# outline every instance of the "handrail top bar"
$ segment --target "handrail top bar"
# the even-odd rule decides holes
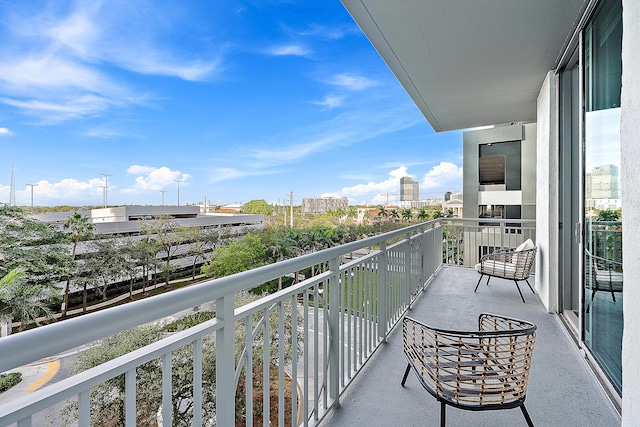
[[[229,276],[210,280],[194,285],[144,299],[47,325],[4,337],[0,339],[0,351],[3,356],[0,360],[0,372],[5,372],[25,364],[39,360],[140,325],[148,323],[206,302],[233,295],[238,292],[275,279],[291,272],[301,270],[315,264],[350,253],[357,249],[369,247],[394,238],[418,231],[424,231],[438,226],[448,219],[440,218],[386,233],[268,265]]]
[[[503,335],[514,335],[531,334],[537,330],[537,326],[531,322],[526,320],[498,315],[491,313],[481,313],[478,317],[480,318],[487,315],[500,318],[506,320],[514,321],[528,326],[515,329],[503,330],[492,330],[488,331],[474,330],[456,330],[431,326],[410,316],[407,316],[402,320],[406,319],[419,324],[427,328],[437,332],[456,336],[483,337],[489,337]]]

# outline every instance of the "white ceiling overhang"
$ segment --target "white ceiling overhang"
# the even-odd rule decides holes
[[[536,121],[536,99],[548,71],[557,68],[560,54],[564,51],[588,0],[342,0],[344,5],[435,130],[441,131],[515,122]]]

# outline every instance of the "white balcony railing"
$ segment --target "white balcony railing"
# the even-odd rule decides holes
[[[236,417],[242,417],[248,426],[252,426],[254,409],[261,408],[263,425],[314,425],[338,402],[342,393],[443,263],[471,265],[485,247],[514,247],[534,234],[533,221],[440,219],[332,248],[102,311],[12,335],[0,340],[0,372],[4,372],[208,302],[216,301],[216,318],[188,329],[172,334],[150,345],[40,389],[19,400],[0,405],[0,425],[31,426],[33,414],[69,399],[77,399],[79,426],[91,425],[91,388],[124,374],[124,421],[127,426],[136,426],[136,369],[151,362],[162,368],[162,392],[158,405],[163,425],[171,426],[175,407],[172,369],[175,357],[184,357],[185,347],[191,355],[192,376],[189,425],[234,426]],[[241,292],[267,282],[311,267],[324,266],[321,273],[256,301],[235,307],[234,297]],[[215,384],[203,382],[204,358],[215,346]],[[245,382],[244,396],[237,395],[238,386],[247,378],[254,378],[254,372],[261,372],[262,380]],[[214,406],[203,402],[207,387],[215,389]],[[277,384],[277,405],[272,405],[269,384]],[[243,331],[242,352],[236,352],[238,331]],[[367,253],[357,259],[348,256],[356,251]],[[243,406],[237,406],[238,397],[247,403]]]

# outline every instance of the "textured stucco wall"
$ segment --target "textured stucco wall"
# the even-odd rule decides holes
[[[623,0],[622,86],[621,113],[621,177],[623,204],[622,209],[623,243],[624,299],[623,305],[624,315],[624,327],[622,361],[623,370],[622,417],[622,426],[637,426],[640,421],[640,360],[640,253],[637,240],[640,235],[640,48],[640,3],[636,0]]]
[[[537,105],[537,163],[536,230],[536,241],[538,248],[536,260],[536,288],[543,303],[549,312],[558,312],[558,294],[557,271],[549,266],[557,265],[558,253],[558,154],[556,92],[557,77],[551,70],[547,75],[538,96]]]

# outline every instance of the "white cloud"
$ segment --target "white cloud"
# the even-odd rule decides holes
[[[165,166],[158,168],[148,166],[132,165],[127,169],[127,173],[134,175],[140,175],[135,178],[134,186],[121,191],[129,194],[150,191],[158,191],[163,189],[170,185],[176,185],[175,179],[182,180],[181,185],[184,185],[187,180],[192,176],[188,174],[184,174],[179,171],[174,171]]]
[[[347,196],[352,202],[355,200],[368,200],[369,203],[378,204],[393,203],[399,201],[400,183],[400,179],[407,176],[413,176],[409,172],[407,166],[403,165],[389,171],[387,178],[381,181],[370,181],[366,183],[343,188],[339,192],[325,193],[323,197],[327,196],[340,197]],[[420,185],[421,199],[425,199],[429,197],[442,197],[446,191],[454,191],[462,188],[462,168],[448,162],[441,162],[425,174]]]
[[[360,35],[362,34],[358,27],[354,25],[342,26],[329,26],[318,24],[310,24],[308,30],[300,32],[299,34],[305,36],[313,36],[328,40],[338,40],[343,38],[348,35]]]
[[[333,77],[329,82],[331,84],[348,90],[357,91],[363,90],[378,85],[378,83],[365,77],[346,74],[338,74]]]
[[[60,121],[96,114],[104,111],[113,105],[119,104],[119,102],[92,95],[84,95],[78,98],[61,99],[56,102],[52,102],[34,99],[23,101],[6,98],[0,98],[0,102],[21,109],[25,112],[40,117],[43,123],[54,123]]]
[[[33,189],[35,205],[44,204],[42,201],[60,200],[65,201],[72,200],[93,201],[97,204],[102,202],[103,190],[104,180],[100,178],[94,178],[87,181],[81,181],[71,178],[67,178],[57,182],[50,182],[46,180],[41,180],[37,182]],[[17,191],[16,198],[23,201],[17,204],[30,204],[31,194],[31,187],[26,185],[24,190]],[[113,188],[110,184],[109,189]]]
[[[463,171],[461,167],[449,162],[441,162],[440,164],[433,167],[429,172],[425,174],[420,185],[422,192],[423,187],[425,190],[442,189],[448,185],[456,184],[456,190],[462,188]]]
[[[0,55],[0,91],[3,95],[1,102],[23,112],[40,118],[43,123],[51,123],[104,113],[112,109],[147,102],[150,96],[139,92],[123,81],[124,73],[113,73],[117,78],[109,77],[102,71],[103,67],[118,68],[137,73],[169,76],[192,81],[206,79],[221,66],[217,52],[207,51],[208,41],[199,51],[199,56],[166,43],[167,36],[185,27],[176,22],[181,14],[162,13],[152,3],[119,1],[101,2],[81,2],[76,3],[70,12],[58,13],[67,8],[45,7],[40,14],[19,15],[19,9],[12,15],[4,18],[7,23]]]
[[[5,127],[0,127],[0,136],[9,136],[13,135],[13,132],[9,129]]]
[[[321,123],[310,129],[302,129],[287,135],[279,135],[274,138],[273,144],[263,143],[262,145],[270,148],[250,148],[244,150],[247,156],[258,161],[254,167],[271,167],[291,163],[319,152],[325,152],[361,142],[382,135],[410,127],[423,121],[421,117],[406,108],[392,108],[385,104],[381,104],[379,110],[371,108],[365,109],[355,108],[350,111],[343,113],[328,121]]]
[[[308,56],[311,52],[309,49],[301,45],[290,44],[292,45],[288,45],[272,46],[264,52],[269,55],[280,56],[290,56],[288,55],[297,56]]]
[[[223,168],[217,168],[212,170],[209,182],[213,183],[233,179],[246,177],[268,175],[273,174],[278,172],[273,170],[249,169]]]
[[[408,175],[407,166],[401,166],[396,169],[392,170],[388,173],[389,177],[385,180],[379,182],[371,181],[365,184],[359,184],[349,187],[345,187],[338,193],[342,196],[346,196],[350,198],[369,198],[369,199],[379,203],[386,202],[388,193],[389,197],[389,201],[398,200],[397,193],[399,192],[400,184],[400,179]]]
[[[345,97],[337,96],[325,96],[325,98],[321,101],[316,101],[310,102],[313,104],[323,106],[329,109],[333,109],[333,108],[341,106],[343,102],[344,98]]]

